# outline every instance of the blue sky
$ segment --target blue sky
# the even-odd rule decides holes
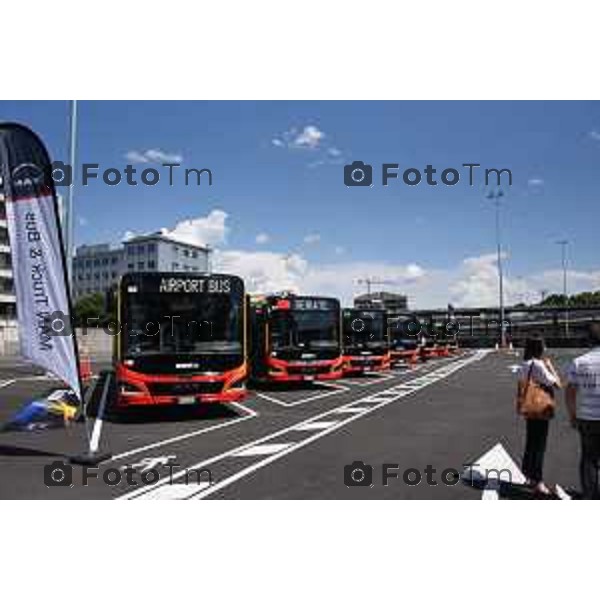
[[[406,287],[419,305],[442,304],[445,285],[457,285],[450,299],[472,303],[493,301],[494,214],[481,183],[469,188],[465,173],[456,187],[420,185],[412,188],[393,180],[388,187],[348,188],[343,184],[343,163],[359,160],[373,164],[376,178],[382,162],[399,162],[401,169],[431,165],[439,170],[469,162],[481,163],[483,167],[512,169],[513,187],[504,186],[503,234],[507,255],[507,270],[516,294],[534,295],[542,285],[553,290],[559,283],[560,252],[555,240],[570,238],[574,289],[599,287],[597,241],[600,216],[598,164],[600,160],[600,102],[79,102],[78,160],[124,169],[128,153],[155,150],[182,158],[183,167],[210,168],[214,175],[213,187],[168,186],[166,179],[154,187],[107,186],[99,182],[76,188],[76,243],[118,242],[127,231],[142,232],[174,227],[178,221],[205,217],[216,211],[208,221],[199,221],[199,237],[206,225],[229,229],[214,237],[227,265],[243,267],[254,258],[268,270],[275,260],[283,263],[287,277],[286,257],[293,256],[291,270],[302,280],[323,284],[330,274],[353,279],[361,273],[396,279],[398,288]],[[0,102],[0,119],[26,123],[42,136],[54,159],[67,159],[67,102]],[[358,290],[352,280],[331,290],[346,297]],[[415,266],[438,282],[414,282]],[[273,286],[287,283],[274,275]],[[150,162],[133,165],[139,168],[155,166]]]

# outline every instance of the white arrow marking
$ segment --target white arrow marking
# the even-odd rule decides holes
[[[462,478],[467,481],[472,481],[485,482],[486,486],[482,495],[482,499],[498,499],[498,490],[500,481],[517,484],[525,484],[526,480],[525,476],[501,443],[498,443],[487,452],[468,466],[463,473]]]

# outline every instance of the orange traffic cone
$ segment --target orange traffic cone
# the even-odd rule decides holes
[[[88,351],[85,348],[80,351],[80,359],[79,363],[80,377],[83,382],[87,382],[91,379],[93,375],[90,356]]]

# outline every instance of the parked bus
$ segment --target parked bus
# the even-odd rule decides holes
[[[342,310],[344,374],[359,374],[368,372],[389,370],[391,360],[389,331],[386,311],[382,309],[370,309],[366,310],[351,308]]]
[[[420,354],[420,341],[418,335],[414,334],[410,326],[410,318],[401,316],[388,319],[390,336],[390,344],[391,364],[392,366],[404,364],[414,365],[418,361]]]
[[[224,402],[242,400],[246,394],[247,360],[247,304],[243,281],[236,276],[218,274],[156,273],[125,274],[120,283],[117,302],[120,330],[116,342],[117,405],[174,404],[195,404],[201,402]]]
[[[252,302],[252,321],[251,350],[252,378],[258,381],[276,381],[280,382],[332,380],[342,377],[341,326],[340,305],[338,299],[312,296],[298,296],[289,294],[255,298]]]

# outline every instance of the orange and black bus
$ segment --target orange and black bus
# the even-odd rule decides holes
[[[343,335],[344,374],[359,374],[367,372],[375,372],[389,370],[391,361],[389,329],[388,325],[387,312],[382,309],[364,309],[349,308],[342,311]]]
[[[201,402],[222,402],[242,400],[246,394],[247,360],[247,305],[243,281],[237,276],[218,274],[204,274],[147,272],[123,275],[118,292],[118,319],[120,326],[116,341],[117,406],[153,404],[195,404]]]
[[[254,298],[252,302],[252,319],[251,350],[252,378],[258,381],[291,382],[332,380],[342,377],[341,320],[339,300],[332,298],[286,294]]]

